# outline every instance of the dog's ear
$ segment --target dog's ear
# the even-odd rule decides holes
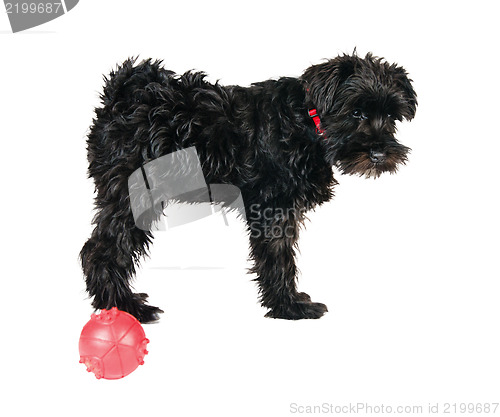
[[[395,84],[400,91],[402,95],[404,102],[402,113],[402,116],[408,121],[414,118],[416,112],[417,102],[417,96],[415,91],[412,85],[412,80],[408,78],[408,74],[404,68],[395,65],[391,65],[391,70],[393,74],[393,79]]]
[[[309,104],[317,109],[319,113],[326,113],[332,109],[338,87],[352,75],[354,74],[357,60],[357,56],[342,55],[321,64],[314,65],[308,68],[301,77],[305,87]]]

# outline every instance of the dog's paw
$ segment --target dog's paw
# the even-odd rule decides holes
[[[266,317],[273,318],[277,318],[290,320],[311,319],[317,319],[323,316],[328,310],[325,304],[308,301],[304,300],[305,301],[298,301],[290,305],[278,307],[270,310],[266,315]],[[302,293],[303,294],[308,297],[307,294]],[[302,295],[301,299],[303,299]]]
[[[146,302],[148,295],[144,293],[140,293],[138,294],[134,294],[133,298],[128,302],[121,308],[118,308],[127,312],[135,317],[139,322],[144,323],[149,323],[154,322],[159,320],[159,315],[164,312],[160,308],[146,304]]]

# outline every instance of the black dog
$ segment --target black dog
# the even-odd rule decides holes
[[[130,313],[144,323],[156,320],[161,310],[145,303],[147,294],[133,294],[129,283],[139,259],[146,253],[153,234],[136,227],[131,211],[128,184],[129,175],[148,162],[177,150],[195,146],[207,183],[231,184],[239,188],[245,204],[251,252],[262,305],[269,309],[268,317],[290,319],[319,318],[328,310],[324,304],[312,302],[308,295],[297,290],[295,256],[299,227],[306,211],[331,199],[336,182],[332,173],[332,165],[344,173],[376,178],[383,172],[396,172],[398,165],[406,162],[409,149],[395,140],[395,122],[414,117],[417,105],[416,94],[404,69],[368,54],[365,58],[344,55],[307,69],[300,78],[283,78],[261,82],[248,87],[213,85],[204,80],[205,74],[188,72],[180,76],[162,68],[160,62],[144,61],[134,67],[134,60],[128,60],[107,78],[102,97],[103,106],[96,109],[96,116],[88,138],[89,176],[94,179],[97,189],[95,228],[80,254],[88,292],[96,309],[117,307]],[[268,230],[287,231],[277,235]]]

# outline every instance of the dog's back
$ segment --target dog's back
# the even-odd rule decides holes
[[[196,146],[208,174],[217,177],[220,182],[226,180],[232,170],[232,161],[238,160],[236,153],[243,143],[235,139],[239,135],[237,124],[232,123],[233,106],[232,89],[206,82],[204,72],[188,72],[179,76],[173,72],[162,68],[160,61],[145,60],[134,67],[134,60],[128,59],[105,79],[104,91],[101,97],[103,106],[96,109],[96,116],[88,137],[89,175],[99,182],[104,175],[107,182],[114,167],[129,168],[131,173],[144,163],[179,149]],[[221,152],[221,158],[214,157],[217,152]]]

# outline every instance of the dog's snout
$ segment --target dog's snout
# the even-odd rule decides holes
[[[386,157],[385,153],[377,151],[371,151],[370,156],[372,163],[382,163],[385,161]]]

